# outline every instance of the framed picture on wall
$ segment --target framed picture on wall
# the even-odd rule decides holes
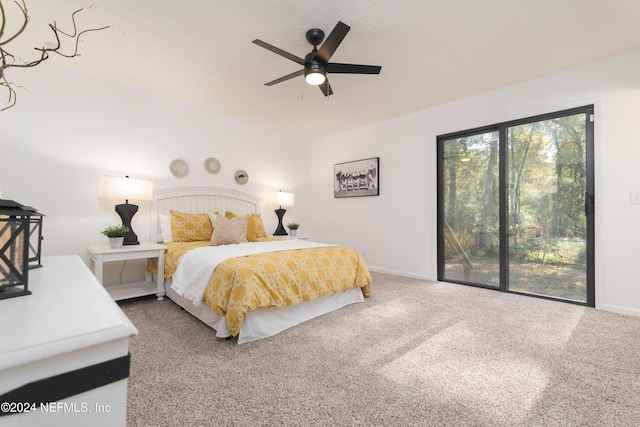
[[[369,196],[375,196],[379,195],[379,157],[372,158],[336,164],[334,166],[334,198]]]

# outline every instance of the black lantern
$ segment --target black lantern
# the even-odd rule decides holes
[[[36,209],[31,207],[25,206],[24,209],[32,213],[29,217],[29,245],[28,257],[29,269],[32,269],[42,267],[41,261],[42,233],[43,214],[38,213]]]
[[[0,199],[0,299],[32,294],[28,289],[28,272],[30,268],[30,263],[34,263],[32,268],[40,266],[40,243],[42,236],[42,215],[32,208],[24,206],[14,201]],[[35,243],[30,243],[30,238],[33,234],[39,240]],[[35,254],[30,255],[30,250]]]

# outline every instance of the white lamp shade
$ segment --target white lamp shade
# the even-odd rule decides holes
[[[276,192],[267,192],[266,202],[267,206],[278,206],[284,208],[294,207],[294,194],[292,193],[278,191]]]
[[[107,176],[103,176],[99,178],[98,198],[113,199],[135,200],[144,201],[151,201],[153,196],[153,181],[117,177]]]

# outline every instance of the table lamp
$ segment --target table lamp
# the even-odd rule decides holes
[[[283,217],[286,211],[284,208],[290,207],[294,207],[294,194],[292,193],[279,191],[275,192],[271,192],[267,193],[267,205],[274,206],[278,206],[278,209],[275,209],[275,212],[278,218],[278,224],[277,228],[273,234],[275,236],[279,236],[288,235],[282,223]]]
[[[132,179],[127,176],[125,178],[108,176],[103,176],[99,178],[98,198],[103,199],[124,199],[126,203],[116,205],[115,210],[122,220],[122,224],[130,230],[125,234],[123,245],[140,245],[135,233],[132,228],[131,223],[133,217],[138,210],[138,206],[134,204],[130,204],[128,200],[151,201],[153,196],[153,182],[145,180]]]

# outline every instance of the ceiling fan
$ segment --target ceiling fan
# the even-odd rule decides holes
[[[299,76],[304,75],[307,83],[318,86],[326,97],[333,93],[327,78],[326,73],[367,74],[379,74],[382,66],[377,66],[354,64],[333,63],[329,61],[332,56],[349,31],[349,26],[340,21],[322,44],[325,34],[321,29],[313,28],[307,31],[306,36],[307,41],[313,46],[313,50],[303,59],[258,39],[252,41],[253,43],[303,66],[303,69],[269,82],[264,85],[271,86]]]

